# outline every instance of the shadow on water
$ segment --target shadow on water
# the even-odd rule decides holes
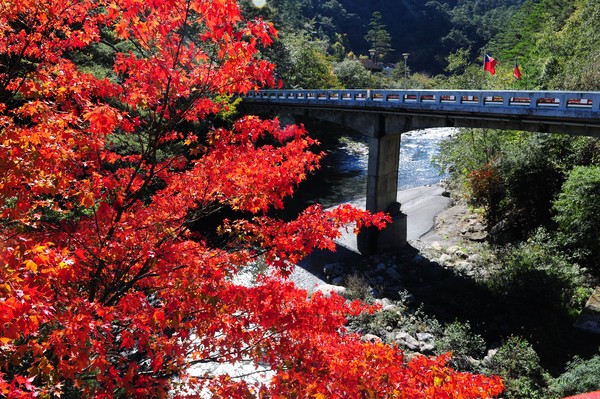
[[[314,148],[314,152],[324,152],[325,155],[322,160],[319,169],[307,176],[306,180],[297,187],[293,196],[284,201],[284,210],[273,212],[273,216],[289,219],[294,217],[308,206],[315,204],[320,204],[325,208],[353,200],[366,194],[366,138],[357,133],[330,123],[311,120],[302,120],[311,137],[319,141],[320,145]]]

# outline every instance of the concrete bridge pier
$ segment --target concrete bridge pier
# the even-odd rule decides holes
[[[345,113],[338,110],[306,109],[301,116],[324,120],[344,126],[348,126],[366,136],[369,141],[366,202],[366,210],[373,212],[387,212],[392,218],[392,222],[384,229],[366,228],[361,231],[357,238],[357,248],[362,254],[367,255],[388,251],[396,251],[407,244],[407,217],[400,211],[401,204],[397,202],[399,157],[400,157],[401,133],[413,130],[417,125],[414,117],[399,115],[386,115],[381,113],[367,112],[353,112]],[[280,118],[287,117],[280,112]]]
[[[358,250],[365,255],[381,252],[397,250],[407,244],[407,222],[406,215],[401,212],[400,205],[397,201],[399,159],[401,138],[401,134],[385,134],[385,119],[381,115],[373,135],[369,135],[368,171],[367,182],[366,209],[372,212],[388,212],[392,218],[392,223],[382,230],[371,228],[365,229],[358,234],[357,241]]]

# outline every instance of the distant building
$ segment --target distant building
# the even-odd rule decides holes
[[[392,63],[384,63],[382,66],[383,70],[383,73],[386,75],[390,75],[394,69],[395,69],[396,65]]]
[[[366,69],[373,72],[382,72],[384,68],[381,64],[375,63],[368,59],[360,59],[359,61],[363,66]]]

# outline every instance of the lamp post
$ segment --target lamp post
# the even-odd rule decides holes
[[[404,58],[405,75],[405,79],[408,79],[408,75],[407,60],[409,56],[409,53],[403,53],[402,55]]]
[[[373,83],[372,78],[372,74],[374,63],[374,59],[376,52],[376,50],[374,49],[369,49],[370,60],[371,62],[369,69],[369,75],[370,85],[372,86]]]

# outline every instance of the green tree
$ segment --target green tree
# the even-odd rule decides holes
[[[505,190],[503,197],[499,199],[503,214],[501,217],[508,221],[512,231],[513,238],[524,238],[538,226],[548,226],[551,221],[551,213],[552,201],[559,191],[563,181],[563,168],[567,167],[564,160],[570,150],[570,138],[565,135],[556,135],[532,133],[521,133],[512,141],[503,142],[502,156],[497,162]]]
[[[528,342],[523,338],[512,336],[498,349],[497,353],[493,356],[489,366],[490,371],[501,375],[506,378],[506,389],[502,396],[508,399],[538,399],[543,396],[543,392],[548,376],[547,372],[540,366],[540,360],[538,355]]]
[[[351,89],[365,88],[369,87],[371,82],[370,80],[369,71],[357,60],[347,59],[334,65],[333,70],[338,79],[344,88]]]
[[[451,23],[450,31],[441,40],[446,49],[453,52],[462,48],[468,48],[472,49],[471,58],[479,57],[479,49],[485,46],[510,20],[519,7],[523,0],[500,0],[488,1],[458,0],[457,4],[451,8],[441,8],[447,12],[447,17]]]
[[[587,264],[595,268],[597,273],[600,260],[600,236],[597,229],[600,224],[600,166],[577,166],[570,172],[554,205],[555,214],[554,218],[565,243],[572,251],[577,252]]]
[[[320,40],[311,39],[310,35],[303,34],[299,35],[286,35],[281,38],[285,53],[285,59],[281,59],[277,71],[285,88],[317,88],[321,89],[340,88],[340,83],[333,72],[332,64],[326,53],[327,44]]]
[[[382,16],[380,12],[376,11],[372,15],[369,25],[371,28],[364,37],[366,41],[371,45],[371,49],[375,50],[375,55],[378,60],[382,60],[390,53],[394,51],[391,46],[391,37],[386,28],[386,25],[382,23]]]
[[[575,165],[592,165],[598,162],[598,139],[557,134],[545,134],[511,131],[500,131],[481,129],[464,129],[441,143],[440,153],[437,160],[444,170],[450,168],[451,174],[450,181],[455,189],[467,194],[468,199],[472,204],[485,206],[488,225],[492,228],[498,222],[503,221],[503,231],[493,230],[494,238],[505,242],[525,238],[531,231],[540,226],[550,227],[552,223],[552,202],[560,191],[566,175]]]

